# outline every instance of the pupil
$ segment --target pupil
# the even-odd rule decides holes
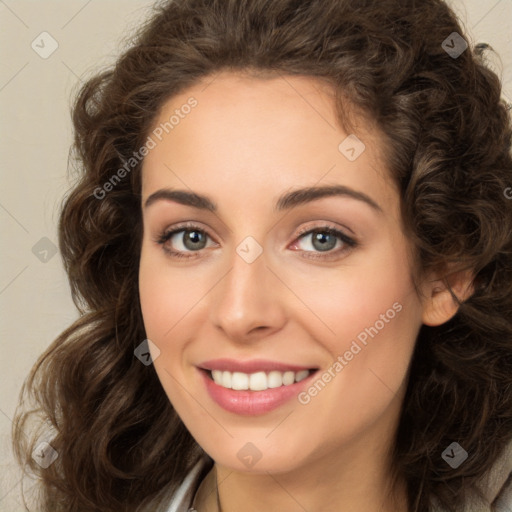
[[[184,245],[189,249],[195,249],[202,248],[201,246],[204,242],[203,238],[203,234],[197,231],[190,231],[189,230],[188,235],[184,234]]]
[[[330,234],[319,232],[314,234],[313,241],[313,246],[318,250],[322,251],[326,251],[331,249],[335,247],[336,243],[336,238]],[[330,241],[326,239],[330,237]],[[321,244],[317,246],[316,243]]]

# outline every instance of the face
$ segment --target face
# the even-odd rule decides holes
[[[154,126],[142,174],[143,239],[139,275],[140,300],[147,336],[151,343],[155,369],[165,392],[194,438],[218,464],[241,471],[290,471],[389,434],[396,426],[410,360],[421,321],[421,305],[411,282],[410,246],[402,231],[399,214],[399,196],[383,164],[381,138],[360,120],[357,141],[337,125],[330,94],[313,79],[304,77],[257,79],[224,72],[166,102]]]

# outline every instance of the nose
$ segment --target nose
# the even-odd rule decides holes
[[[213,325],[232,341],[238,343],[253,342],[261,338],[265,338],[281,329],[286,324],[285,297],[285,292],[282,285],[275,275],[276,271],[268,267],[264,251],[255,261],[248,263],[235,252],[230,261],[231,266],[230,270],[212,290],[210,312],[209,318]]]

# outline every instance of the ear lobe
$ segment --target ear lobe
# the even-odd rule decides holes
[[[424,302],[422,320],[425,325],[433,326],[437,326],[447,322],[457,313],[459,306],[456,299],[461,303],[468,299],[474,292],[474,273],[470,270],[465,270],[452,273],[441,279],[438,279],[428,283],[426,291],[427,297]],[[449,286],[451,287],[456,297],[452,296]]]

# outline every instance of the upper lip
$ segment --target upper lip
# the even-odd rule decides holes
[[[262,359],[256,359],[245,361],[243,361],[225,358],[205,361],[199,364],[198,367],[207,370],[218,370],[234,372],[240,372],[249,374],[261,371],[267,372],[272,371],[282,371],[280,372],[290,371],[299,372],[297,371],[316,369],[311,366],[303,366]]]

